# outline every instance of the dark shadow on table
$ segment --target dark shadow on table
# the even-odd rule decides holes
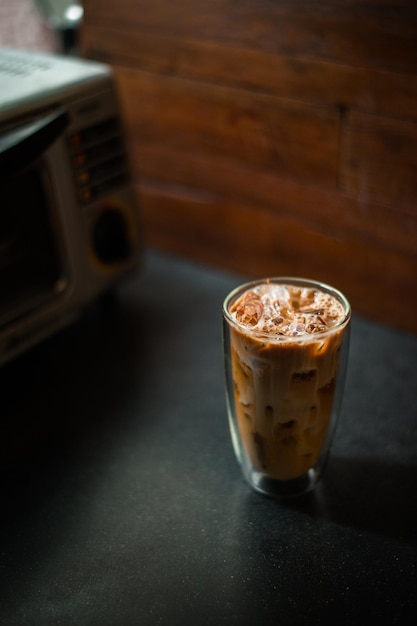
[[[333,457],[322,480],[311,493],[295,498],[275,501],[254,492],[242,483],[237,486],[229,533],[235,540],[230,551],[237,563],[236,588],[243,625],[256,624],[260,616],[264,625],[280,623],[279,616],[285,615],[285,624],[317,624],[334,623],[346,625],[361,623],[411,624],[416,610],[415,580],[414,576],[417,532],[416,467],[376,458]],[[238,596],[242,583],[246,579],[252,581],[244,593]]]
[[[129,402],[137,401],[142,391],[138,383],[143,372],[150,346],[145,334],[138,330],[138,318],[144,312],[134,310],[121,310],[117,301],[110,298],[92,307],[80,321],[3,367],[0,373],[0,432],[0,494],[3,506],[0,516],[0,529],[4,534],[7,523],[9,531],[20,516],[27,519],[68,483],[86,467],[90,459],[99,463],[115,446],[123,429],[140,428],[140,420],[134,412],[128,410]]]
[[[360,529],[389,535],[408,540],[417,540],[417,466],[378,458],[363,457],[333,457],[329,463],[322,481],[313,492],[287,502],[288,506],[308,514]]]

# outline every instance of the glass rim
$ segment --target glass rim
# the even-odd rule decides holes
[[[253,280],[242,283],[237,286],[228,293],[223,302],[222,310],[224,319],[233,327],[241,331],[248,331],[251,337],[269,341],[271,343],[296,342],[317,341],[336,332],[341,330],[349,324],[351,317],[351,306],[349,301],[341,291],[331,285],[319,280],[307,278],[291,276],[273,276]],[[337,298],[344,308],[345,314],[344,318],[339,322],[328,329],[314,333],[307,333],[295,336],[289,335],[274,335],[257,330],[250,329],[237,321],[230,315],[229,308],[231,302],[236,300],[242,293],[261,284],[286,284],[299,286],[316,288]]]

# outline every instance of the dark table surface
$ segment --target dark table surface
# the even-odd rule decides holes
[[[0,369],[1,423],[0,625],[70,625],[279,624],[321,624],[335,618],[337,624],[414,624],[417,605],[417,338],[354,316],[347,382],[342,413],[325,477],[312,495],[279,503],[252,492],[243,479],[232,452],[226,416],[221,345],[221,306],[224,296],[242,279],[148,252],[143,270],[120,289],[116,301],[93,307],[79,323]]]

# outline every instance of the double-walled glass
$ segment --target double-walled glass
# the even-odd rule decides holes
[[[334,435],[342,398],[347,362],[351,311],[349,303],[341,292],[320,282],[291,277],[260,279],[240,286],[227,296],[223,305],[223,344],[225,364],[227,405],[231,436],[236,457],[249,484],[258,492],[275,497],[297,495],[313,489],[322,474]],[[266,283],[288,285],[322,291],[334,297],[343,306],[344,316],[338,323],[323,331],[295,336],[266,334],[241,325],[231,314],[231,308],[246,291]]]

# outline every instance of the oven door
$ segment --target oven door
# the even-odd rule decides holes
[[[58,242],[59,238],[56,220],[56,203],[50,178],[51,174],[45,156],[50,146],[62,136],[68,124],[67,114],[58,112],[22,125],[0,134],[0,329],[42,306],[65,292],[67,281],[65,262]]]

